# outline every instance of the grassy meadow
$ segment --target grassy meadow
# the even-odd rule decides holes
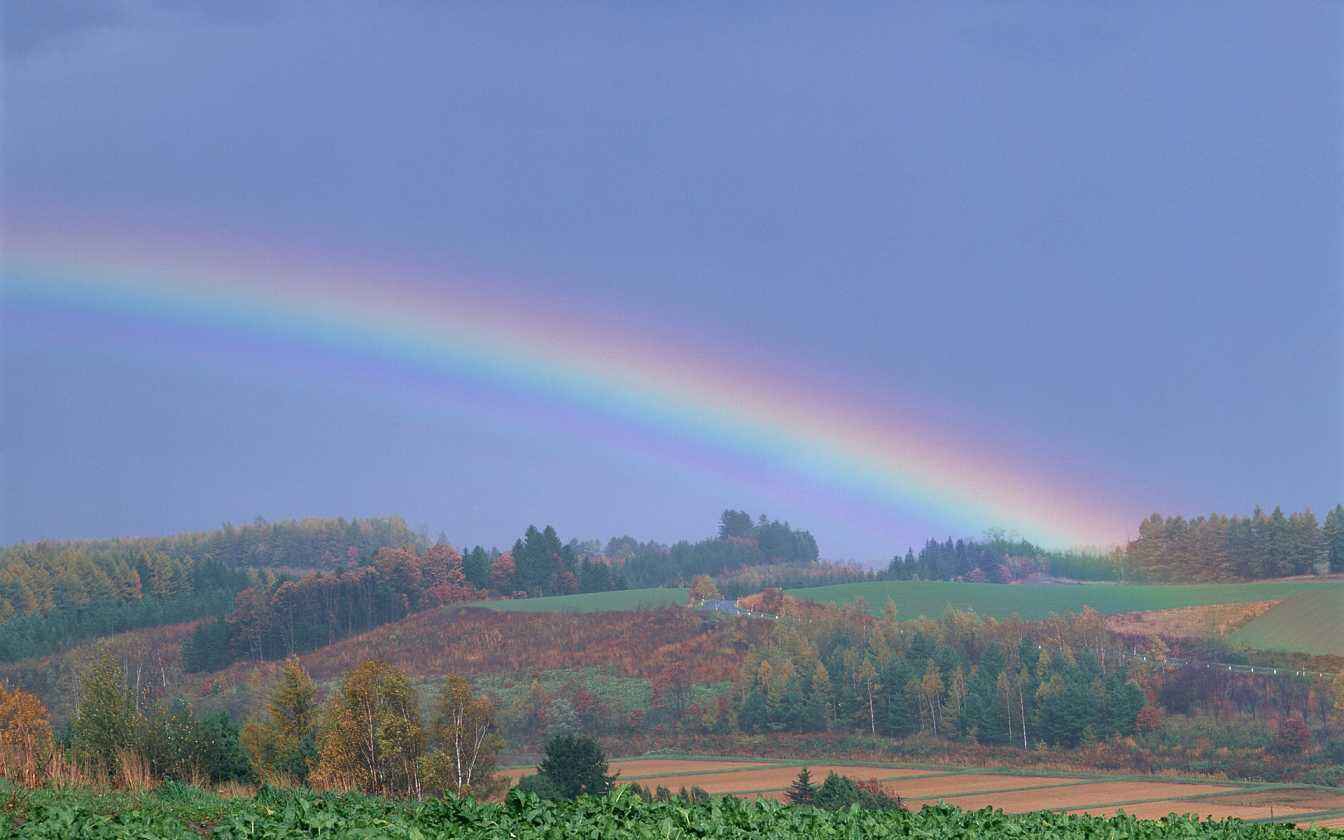
[[[1274,650],[1325,655],[1344,656],[1344,585],[1308,591],[1287,598],[1267,612],[1244,625],[1229,636],[1230,642],[1264,650]]]
[[[1072,585],[971,583],[936,581],[876,581],[786,590],[791,597],[825,603],[842,604],[863,598],[870,612],[880,615],[888,599],[893,600],[901,618],[938,617],[949,608],[971,610],[982,615],[1003,618],[1016,614],[1026,619],[1041,619],[1053,614],[1079,611],[1086,605],[1103,614],[1157,610],[1197,605],[1275,600],[1310,592],[1332,593],[1336,599],[1344,595],[1344,582],[1280,581],[1254,583],[1171,585],[1138,585],[1097,583]]]
[[[686,604],[689,590],[683,588],[657,587],[582,594],[550,596],[536,598],[481,601],[468,605],[503,611],[526,612],[566,612],[581,613],[632,610],[642,608]]]

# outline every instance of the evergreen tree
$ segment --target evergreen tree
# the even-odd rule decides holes
[[[816,787],[811,783],[809,769],[804,767],[799,772],[795,779],[786,791],[786,796],[790,804],[797,805],[812,805],[816,795]]]
[[[608,774],[608,763],[602,749],[595,739],[584,735],[565,734],[550,739],[546,744],[544,758],[538,767],[539,775],[543,776],[559,790],[564,798],[572,799],[583,794],[599,796],[609,792],[616,777]]]
[[[1323,538],[1329,569],[1333,572],[1344,572],[1344,504],[1340,504],[1329,511],[1325,519],[1323,531]]]
[[[836,810],[847,807],[860,800],[860,791],[851,779],[840,775],[834,772],[830,772],[822,784],[817,790],[814,796],[814,804],[818,807],[830,810]]]
[[[468,582],[474,587],[480,589],[488,589],[490,582],[490,556],[482,546],[476,546],[463,556],[463,572]]]

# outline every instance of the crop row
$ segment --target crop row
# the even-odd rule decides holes
[[[237,801],[208,827],[199,822],[190,825],[158,808],[127,810],[112,816],[98,814],[75,795],[54,797],[34,806],[20,825],[0,815],[0,835],[65,840],[72,837],[114,840],[153,838],[198,840],[204,832],[217,840],[278,840],[305,837],[342,838],[544,838],[814,838],[951,837],[1146,838],[1234,838],[1250,840],[1342,838],[1344,833],[1319,828],[1303,831],[1281,824],[1253,824],[1236,820],[1200,822],[1186,816],[1147,821],[1125,816],[1107,818],[1042,812],[1014,815],[988,810],[965,812],[949,806],[928,806],[917,812],[845,810],[834,812],[764,801],[717,798],[699,805],[680,800],[645,802],[623,787],[607,797],[555,802],[514,791],[502,805],[449,797],[414,806],[369,797],[264,791],[254,799]]]

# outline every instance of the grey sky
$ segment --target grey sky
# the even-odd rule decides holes
[[[342,252],[398,253],[515,285],[519,298],[598,300],[640,322],[671,322],[717,346],[827,370],[895,407],[912,402],[958,429],[1076,473],[1096,471],[1117,504],[1174,513],[1327,506],[1344,499],[1344,307],[1341,303],[1341,10],[1334,4],[872,4],[833,12],[783,4],[367,4],[23,2],[5,5],[4,209],[10,219],[83,217],[254,235]],[[0,540],[170,531],[267,516],[399,513],[459,542],[507,543],[530,522],[553,522],[564,536],[702,536],[725,505],[767,512],[813,529],[827,555],[877,560],[946,528],[828,487],[804,486],[785,469],[684,446],[670,450],[643,429],[473,384],[411,377],[366,361],[169,325],[10,306],[3,308],[4,485]]]

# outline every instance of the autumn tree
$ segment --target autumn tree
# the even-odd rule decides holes
[[[449,675],[444,680],[433,706],[433,717],[429,733],[431,742],[437,749],[423,760],[423,783],[427,787],[485,799],[503,788],[504,781],[494,775],[499,750],[503,747],[503,741],[497,733],[494,707],[488,698],[474,694],[467,680],[457,675]]]
[[[721,595],[712,578],[707,575],[697,575],[692,580],[689,592],[689,605],[694,606],[699,606],[710,600],[720,600]]]
[[[29,787],[36,787],[42,782],[42,769],[54,746],[49,711],[37,696],[19,689],[10,690],[4,683],[0,683],[0,778]]]
[[[784,595],[782,591],[775,587],[768,587],[761,593],[760,604],[760,608],[762,612],[773,615],[778,615],[783,612],[784,604]]]
[[[318,766],[313,778],[318,785],[361,791],[386,796],[421,795],[419,768],[424,742],[417,697],[406,674],[384,661],[365,661],[349,672],[326,708],[322,727]]]
[[[319,710],[316,701],[316,685],[295,657],[290,657],[282,668],[279,682],[272,691],[267,704],[268,718],[264,721],[251,721],[243,729],[242,740],[259,777],[264,779],[276,773],[284,774],[301,783],[306,781],[316,758],[316,733]]]
[[[1310,729],[1301,716],[1293,715],[1283,720],[1280,724],[1274,740],[1274,749],[1278,752],[1285,755],[1303,755],[1311,752],[1313,745],[1313,736]]]
[[[491,589],[502,594],[510,594],[514,589],[514,580],[516,573],[516,565],[511,553],[505,552],[493,561],[490,568],[489,577],[489,584]]]
[[[1337,733],[1344,734],[1344,671],[1335,675],[1326,688],[1326,694],[1329,707],[1328,721]]]

